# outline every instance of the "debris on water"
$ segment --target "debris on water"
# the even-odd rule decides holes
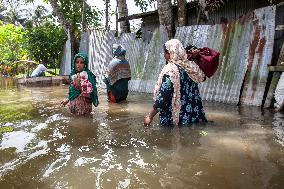
[[[119,181],[119,186],[122,188],[127,188],[130,184],[130,179],[124,179],[123,181]]]
[[[30,149],[31,148],[35,147],[35,144],[31,143],[27,143],[29,144],[27,145]]]
[[[10,132],[14,131],[14,128],[10,126],[2,126],[4,127],[0,127],[0,133],[3,133]]]
[[[209,135],[208,134],[206,131],[202,131],[201,130],[200,135],[205,136]]]
[[[105,123],[99,123],[101,124],[99,125],[104,127],[108,125]]]
[[[81,146],[78,150],[81,152],[89,152],[90,150],[91,149],[87,146]]]
[[[196,173],[195,176],[199,176],[202,175],[202,171],[200,171]]]

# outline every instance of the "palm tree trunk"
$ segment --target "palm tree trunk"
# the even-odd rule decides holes
[[[160,25],[166,26],[164,27],[166,28],[169,38],[172,38],[173,36],[173,20],[172,7],[171,0],[157,0],[158,10]]]
[[[116,14],[115,12],[116,18],[116,34],[115,35],[117,38],[118,34],[118,0],[116,0],[116,4],[117,2],[116,7]]]
[[[75,51],[75,45],[76,39],[74,33],[74,29],[71,22],[66,19],[63,12],[60,8],[57,0],[49,0],[50,3],[52,7],[53,11],[58,18],[60,23],[63,27],[67,35],[68,35],[68,30],[70,33],[71,51],[72,58]]]
[[[117,0],[118,11],[120,19],[122,17],[128,16],[128,10],[126,0]],[[130,33],[130,25],[128,20],[126,21],[121,21],[120,24],[121,31],[124,33]]]
[[[179,0],[177,1],[178,11],[178,26],[185,26],[187,25],[187,21],[186,6],[186,0]]]
[[[106,4],[105,11],[105,30],[109,30],[109,0],[105,0],[105,6]]]
[[[83,0],[82,3],[82,12],[81,10],[82,18],[82,32],[86,31],[85,17],[86,7],[85,0]]]

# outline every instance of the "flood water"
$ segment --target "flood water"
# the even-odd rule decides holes
[[[204,104],[208,119],[214,122],[203,125],[193,125],[188,127],[174,128],[166,128],[158,125],[158,115],[149,129],[143,129],[143,118],[152,105],[151,95],[130,93],[128,103],[116,104],[109,104],[104,93],[100,93],[100,105],[93,110],[92,118],[75,118],[70,115],[67,108],[60,108],[59,103],[67,94],[67,86],[52,87],[19,88],[8,87],[0,89],[0,127],[7,126],[12,126],[15,131],[0,134],[0,189],[15,188],[124,188],[213,188],[219,189],[236,188],[284,188],[284,125],[283,114],[266,111],[262,112],[257,108],[247,107],[240,108],[228,105],[208,103]]]

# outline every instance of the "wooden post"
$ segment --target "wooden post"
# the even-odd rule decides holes
[[[283,65],[280,64],[283,62],[284,62],[284,41],[282,45],[282,46],[277,63],[277,65],[273,67],[269,67],[270,70],[273,71],[274,71],[271,83],[265,100],[264,107],[264,108],[268,108],[271,107],[273,99],[274,99],[274,93],[276,88],[281,75],[279,72],[275,72],[275,71],[279,70],[280,72],[282,67],[283,69]]]
[[[201,7],[199,5],[199,8],[197,18],[197,22],[196,20],[197,24],[198,25],[199,25],[201,13]]]
[[[27,77],[30,77],[29,70],[29,63],[27,66]]]

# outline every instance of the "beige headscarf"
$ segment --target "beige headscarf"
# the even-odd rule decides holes
[[[173,39],[166,42],[165,45],[166,50],[168,51],[170,55],[170,59],[166,65],[163,68],[156,83],[154,91],[154,100],[156,100],[158,93],[159,93],[162,82],[163,76],[166,75],[164,74],[169,75],[170,79],[173,84],[174,91],[172,101],[172,113],[173,121],[174,125],[178,125],[179,121],[179,115],[181,106],[180,103],[180,76],[179,71],[177,65],[181,66],[187,73],[190,78],[197,83],[204,81],[205,75],[195,62],[191,61],[188,61],[185,49],[184,48],[180,41],[176,39]]]

